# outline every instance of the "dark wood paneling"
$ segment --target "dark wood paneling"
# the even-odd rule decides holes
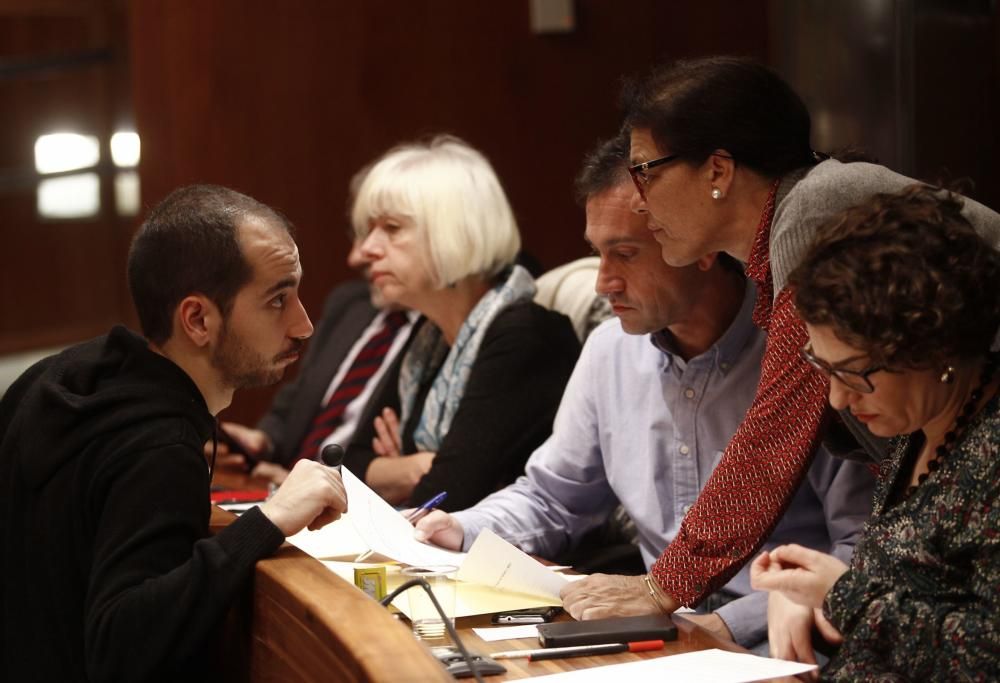
[[[303,297],[308,309],[316,312],[330,286],[351,276],[346,266],[344,203],[348,179],[362,165],[400,141],[438,132],[456,133],[483,151],[495,165],[518,216],[527,249],[547,268],[585,254],[582,211],[572,202],[572,179],[582,156],[597,139],[613,134],[619,122],[616,100],[621,76],[646,67],[656,58],[727,52],[766,57],[765,0],[733,4],[725,0],[663,2],[636,0],[625,5],[598,0],[577,1],[577,29],[569,35],[535,35],[530,32],[528,1],[478,2],[455,0],[248,3],[241,0],[140,0],[131,4],[130,36],[135,110],[143,145],[142,177],[147,205],[177,186],[193,182],[214,182],[235,187],[283,210],[296,223],[304,268]],[[251,422],[267,404],[271,391],[241,393],[227,417]]]
[[[40,1],[9,2],[0,7],[0,109],[4,117],[0,132],[0,306],[0,353],[77,341],[106,331],[109,325],[131,315],[124,283],[124,259],[133,221],[115,216],[112,191],[113,169],[102,168],[102,211],[87,220],[49,221],[36,216],[36,178],[34,170],[34,142],[39,135],[63,130],[96,135],[105,146],[101,153],[108,159],[107,143],[115,127],[132,119],[126,60],[125,6],[120,0]]]
[[[914,38],[916,46],[914,64],[914,152],[917,177],[933,182],[948,183],[971,181],[962,191],[994,208],[1000,208],[1000,175],[997,171],[996,157],[1000,150],[1000,131],[997,126],[1000,109],[1000,72],[995,60],[982,60],[983,55],[1000,54],[997,12],[985,3],[967,3],[963,11],[924,11],[916,15]]]

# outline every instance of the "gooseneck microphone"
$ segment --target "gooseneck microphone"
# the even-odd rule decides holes
[[[326,466],[335,468],[340,472],[342,463],[344,458],[345,452],[344,448],[340,444],[330,443],[322,449],[320,459]]]
[[[405,582],[379,601],[383,607],[387,607],[399,594],[414,587],[418,587],[426,592],[433,606],[441,618],[449,635],[459,651],[467,667],[467,673],[462,677],[467,677],[471,673],[478,683],[483,683],[483,679],[479,668],[486,670],[487,664],[476,665],[475,660],[481,660],[481,657],[472,657],[457,633],[452,619],[449,619],[441,606],[430,585],[425,579],[418,577]],[[507,670],[501,666],[495,673],[503,673]],[[441,656],[436,655],[441,660]]]

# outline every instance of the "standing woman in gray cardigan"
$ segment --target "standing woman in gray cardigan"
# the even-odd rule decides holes
[[[674,540],[649,572],[667,610],[698,603],[730,579],[761,545],[798,486],[822,435],[828,382],[798,355],[808,338],[784,283],[826,218],[879,192],[895,192],[915,182],[884,167],[866,163],[842,163],[811,151],[809,113],[798,95],[771,70],[746,58],[715,57],[669,64],[627,85],[623,97],[627,128],[631,131],[630,170],[637,189],[632,208],[648,214],[648,225],[660,244],[665,262],[682,267],[709,253],[721,250],[746,263],[747,274],[758,286],[754,322],[769,333],[760,382],[753,404]],[[785,609],[786,620],[798,629],[771,636],[772,654],[789,658],[805,657],[812,612],[795,604],[772,602],[772,610]],[[623,613],[647,612],[652,606],[641,585],[624,590],[615,578],[591,577],[587,588],[595,602],[617,601]],[[981,205],[966,199],[964,214],[991,245],[1000,245],[1000,216]]]

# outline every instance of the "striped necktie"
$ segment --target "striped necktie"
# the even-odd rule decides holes
[[[363,392],[366,385],[381,366],[398,332],[407,323],[407,314],[396,310],[386,315],[382,325],[378,330],[364,345],[325,405],[319,411],[313,421],[309,432],[303,441],[296,459],[316,459],[320,445],[340,425],[345,408]]]

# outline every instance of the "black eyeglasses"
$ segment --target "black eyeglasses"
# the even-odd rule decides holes
[[[633,165],[628,167],[628,171],[639,194],[642,199],[646,201],[646,195],[645,191],[651,180],[648,174],[649,169],[666,164],[681,157],[677,154],[671,154],[653,160]],[[712,156],[717,156],[728,159],[734,158],[729,155],[716,152],[709,155]]]
[[[668,163],[680,157],[676,154],[672,154],[649,161],[633,165],[628,167],[628,171],[637,190],[640,196],[644,200],[646,199],[645,190],[650,181],[648,170],[655,167]]]
[[[813,367],[829,377],[835,378],[852,390],[862,393],[873,393],[875,388],[868,376],[881,371],[892,371],[883,365],[874,365],[859,371],[838,368],[815,356],[808,347],[803,347],[800,351],[801,356]]]

